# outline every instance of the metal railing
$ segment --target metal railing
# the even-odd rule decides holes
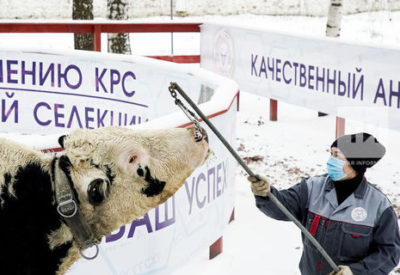
[[[44,23],[38,22],[5,22],[0,23],[0,33],[92,33],[94,36],[94,51],[101,51],[101,34],[104,33],[181,33],[200,32],[200,27],[201,23],[142,23],[110,22],[97,22],[77,21],[65,22],[48,22]],[[167,55],[165,56],[148,56],[154,58],[179,63],[200,63],[200,55]]]

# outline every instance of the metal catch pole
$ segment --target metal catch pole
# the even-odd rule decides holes
[[[242,159],[232,147],[228,142],[208,119],[197,106],[186,94],[180,87],[177,83],[171,82],[169,90],[176,90],[185,100],[208,126],[220,140],[232,155],[239,163],[248,174],[249,176],[258,178],[257,177]],[[319,243],[311,234],[289,211],[270,191],[268,196],[271,201],[293,222],[298,226],[307,239],[311,241],[311,242],[326,260],[336,273],[340,271],[338,267],[322,246]]]

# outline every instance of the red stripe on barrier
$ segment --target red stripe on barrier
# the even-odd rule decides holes
[[[59,147],[58,148],[54,148],[42,149],[41,152],[46,153],[54,153],[63,151],[63,148]]]
[[[124,32],[128,33],[133,32],[160,32],[158,33],[167,32],[200,32],[200,27],[201,23],[126,23],[117,23],[109,22],[111,23],[81,22],[77,20],[74,22],[65,22],[43,23],[39,22],[21,23],[0,23],[0,32],[5,33],[94,33],[96,28],[100,28],[103,33],[120,33]]]
[[[200,32],[200,27],[201,23],[139,23],[119,24],[117,23],[113,24],[109,24],[101,24],[103,32],[110,33],[115,32],[113,33],[128,32]]]
[[[234,104],[235,99],[239,100],[239,98],[240,92],[238,91],[232,100],[228,108],[220,111],[216,113],[212,114],[208,116],[205,116],[209,119],[213,118],[214,117],[218,116],[225,113],[229,111],[232,106],[233,102]],[[184,124],[180,126],[177,127],[179,128],[184,128],[193,125],[193,122],[189,122],[189,123]],[[204,120],[200,119],[198,120],[201,122]]]
[[[200,63],[200,55],[182,55],[178,56],[146,56],[148,57],[160,60],[168,61],[176,63]]]

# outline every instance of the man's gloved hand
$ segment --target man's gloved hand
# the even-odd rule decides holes
[[[270,191],[270,185],[267,179],[264,177],[257,175],[255,176],[257,177],[253,177],[249,176],[247,179],[251,182],[251,189],[254,194],[255,195],[263,197],[266,197]]]
[[[328,274],[330,275],[353,275],[353,273],[350,268],[351,267],[347,266],[340,265],[338,266],[340,270],[338,272],[332,271],[332,272]]]

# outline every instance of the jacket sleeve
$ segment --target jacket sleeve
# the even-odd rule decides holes
[[[307,181],[304,179],[299,183],[288,189],[279,191],[271,185],[271,192],[298,220],[302,221],[306,214],[306,209],[308,202],[308,190]],[[286,221],[290,221],[279,208],[267,197],[255,196],[256,206],[266,215],[274,219]]]
[[[354,274],[363,274],[361,275],[370,274],[370,275],[377,274],[388,274],[396,267],[399,262],[400,256],[400,238],[397,217],[392,207],[388,207],[381,216],[378,225],[374,228],[373,235],[373,239],[371,252],[367,257],[360,261],[349,265]]]

